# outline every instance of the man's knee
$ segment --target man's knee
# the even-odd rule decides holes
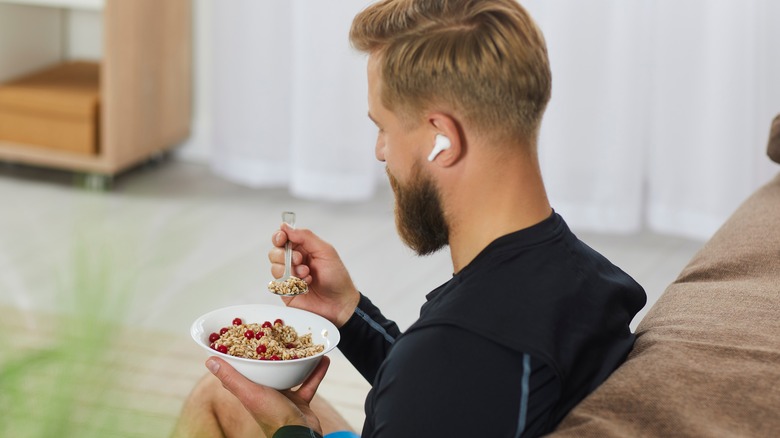
[[[204,376],[194,387],[189,397],[192,400],[200,402],[206,402],[211,403],[217,399],[225,396],[221,394],[226,391],[219,380],[210,373]]]
[[[175,430],[174,437],[241,437],[245,436],[262,437],[263,435],[258,426],[236,398],[222,386],[220,381],[210,374],[206,374],[195,386],[185,402],[181,415]]]

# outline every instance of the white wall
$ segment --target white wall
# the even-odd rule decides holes
[[[0,81],[7,80],[67,59],[100,60],[102,52],[102,19],[100,11],[72,10],[11,4],[0,4]]]
[[[74,10],[64,10],[62,18],[64,25],[63,33],[66,35],[63,39],[63,54],[66,59],[79,59],[98,60],[102,57],[103,45],[102,12],[98,11]]]
[[[5,81],[46,66],[60,59],[61,55],[61,49],[60,36],[63,28],[60,15],[57,9],[22,6],[11,4],[0,4],[0,81]],[[35,28],[35,33],[29,30]]]

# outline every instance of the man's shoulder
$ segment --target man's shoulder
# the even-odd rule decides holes
[[[532,250],[512,252],[503,247],[469,274],[453,280],[426,303],[420,318],[411,329],[448,325],[470,331],[512,350],[526,352],[550,362],[554,366],[566,369],[572,360],[568,353],[578,351],[598,339],[609,344],[613,341],[622,345],[629,334],[629,323],[645,302],[644,291],[633,279],[570,234],[561,242],[554,242]]]

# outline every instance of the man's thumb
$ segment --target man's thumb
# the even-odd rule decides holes
[[[256,391],[259,385],[255,385],[245,377],[232,368],[228,363],[217,357],[210,357],[206,362],[206,366],[212,374],[213,374],[221,381],[222,385],[242,402],[249,402],[252,398],[252,387]]]

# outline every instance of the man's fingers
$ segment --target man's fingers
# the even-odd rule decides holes
[[[283,247],[283,246],[287,240],[287,234],[282,231],[277,231],[272,237],[272,242],[275,246],[279,247]]]
[[[252,382],[238,372],[224,360],[216,357],[210,357],[206,362],[206,366],[212,374],[220,380],[224,387],[240,400],[247,407],[263,397],[258,397],[259,393],[266,391],[266,387]],[[326,375],[330,362],[330,357],[323,356],[319,363],[307,378],[295,392],[307,403],[310,403],[325,375]]]
[[[266,436],[273,436],[276,430],[285,425],[302,425],[310,427],[309,421],[319,429],[319,422],[313,414],[307,417],[302,409],[306,409],[310,413],[308,406],[311,396],[306,402],[306,407],[299,401],[300,397],[292,398],[288,395],[266,386],[254,383],[239,373],[225,361],[216,357],[210,357],[206,362],[207,368],[221,381],[222,385],[238,399],[263,430]]]
[[[333,250],[329,244],[322,240],[309,229],[299,229],[293,228],[286,224],[282,224],[281,230],[286,236],[289,241],[295,244],[294,247],[303,249],[308,254],[316,256],[324,252],[332,252]]]
[[[304,400],[307,404],[310,403],[315,394],[329,367],[330,361],[329,357],[323,356],[319,363],[295,393]]]
[[[272,248],[268,254],[268,258],[271,263],[284,264],[284,257],[285,253],[283,248]],[[295,265],[303,263],[303,255],[300,251],[292,250],[292,263]]]
[[[294,264],[292,268],[292,275],[293,275],[310,283],[311,281],[310,272],[311,274],[310,268],[306,265],[296,265]],[[280,278],[284,273],[285,268],[283,264],[275,263],[271,265],[271,273],[274,278]],[[305,279],[309,278],[309,280]]]

